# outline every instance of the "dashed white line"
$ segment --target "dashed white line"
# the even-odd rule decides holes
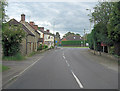
[[[66,61],[67,65],[70,66],[67,60]]]
[[[65,59],[65,56],[62,57]]]
[[[74,73],[71,69],[71,71],[72,73],[79,86],[81,88],[83,88],[83,86],[79,79],[78,78]]]

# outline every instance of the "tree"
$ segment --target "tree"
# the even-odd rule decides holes
[[[5,12],[5,7],[9,4],[4,0],[2,1],[0,1],[0,22],[3,22],[1,23],[6,22],[6,18],[8,17]]]
[[[119,57],[120,55],[120,0],[119,2],[115,2],[113,8],[112,9],[112,13],[111,13],[109,21],[107,25],[108,33],[108,37],[113,41],[115,49],[115,55],[116,53]]]
[[[95,35],[90,35],[92,36],[90,37],[94,36],[95,39],[94,40],[96,47],[96,49],[99,48],[98,44],[99,46],[101,42],[107,44],[107,46],[109,46],[113,43],[112,42],[108,37],[108,35],[107,24],[110,18],[110,15],[112,11],[113,3],[111,2],[99,2],[98,5],[97,4],[94,8],[94,12],[92,14],[92,18],[89,20],[94,21],[94,30],[93,28]]]
[[[76,34],[72,32],[68,32],[62,37],[66,37],[70,35],[79,35],[80,37],[80,34],[76,33],[78,34]]]
[[[56,37],[60,39],[60,35],[59,32],[56,32]]]
[[[14,25],[11,26],[7,23],[6,22],[3,26],[2,38],[2,42],[3,52],[4,56],[13,56],[17,54],[20,50],[20,47],[22,40],[25,36],[24,30],[20,27],[22,26],[12,26]]]

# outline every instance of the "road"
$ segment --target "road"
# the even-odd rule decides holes
[[[117,89],[118,87],[118,72],[114,70],[110,69],[110,68],[100,64],[100,63],[96,61],[100,61],[100,58],[95,57],[95,56],[90,53],[89,53],[87,48],[60,48],[58,49],[49,51],[44,53],[44,57],[36,62],[36,63],[24,72],[15,80],[7,86],[7,89]]]

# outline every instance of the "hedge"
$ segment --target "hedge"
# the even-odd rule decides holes
[[[81,46],[79,45],[84,44],[84,40],[80,40],[82,41],[62,41],[61,44],[63,46]],[[85,43],[88,43],[86,40]]]

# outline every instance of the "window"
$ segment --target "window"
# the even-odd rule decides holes
[[[50,39],[50,36],[47,38]]]

